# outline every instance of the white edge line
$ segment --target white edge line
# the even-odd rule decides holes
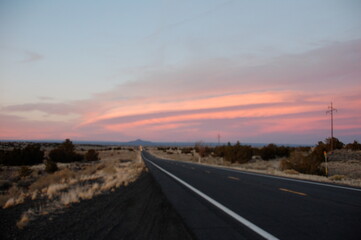
[[[197,189],[192,186],[159,166],[148,159],[142,154],[143,158],[150,163],[160,170],[176,180],[197,194],[212,204],[220,209],[239,222],[252,230],[258,234],[266,239],[275,240],[279,239],[269,233],[260,228],[246,219],[240,216],[236,213],[226,207]]]

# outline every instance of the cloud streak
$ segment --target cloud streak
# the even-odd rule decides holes
[[[32,103],[28,104],[24,104],[12,105],[4,107],[3,110],[9,112],[21,112],[36,111],[40,111],[49,114],[61,115],[65,115],[73,113],[78,113],[78,111],[77,107],[71,104],[61,103]]]
[[[25,50],[24,52],[25,58],[20,62],[23,63],[28,63],[42,60],[44,57],[43,55],[30,51]]]

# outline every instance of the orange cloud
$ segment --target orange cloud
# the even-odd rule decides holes
[[[124,123],[118,124],[110,124],[104,127],[108,128],[106,129],[121,131],[127,129],[139,127],[143,127],[149,125],[154,125],[167,124],[176,122],[180,122],[197,121],[205,119],[224,119],[247,118],[255,118],[276,116],[289,114],[293,114],[301,112],[305,112],[318,110],[321,106],[276,106],[272,105],[268,107],[254,107],[253,109],[220,111],[214,112],[199,113],[185,114],[178,116],[173,116],[157,118],[146,119]]]
[[[164,102],[154,99],[153,101],[141,102],[131,105],[124,104],[121,107],[113,108],[107,112],[97,117],[85,120],[82,124],[85,125],[94,122],[106,119],[139,114],[153,113],[157,112],[178,111],[200,110],[205,109],[230,107],[235,106],[242,106],[268,103],[281,103],[291,99],[296,95],[295,92],[287,91],[283,92],[265,92],[259,93],[237,94],[222,96],[211,96],[207,98],[187,100]]]

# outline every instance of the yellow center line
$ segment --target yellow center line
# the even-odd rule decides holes
[[[306,193],[298,192],[291,190],[283,188],[279,188],[279,190],[292,193],[295,194],[303,196],[307,196],[307,194]]]
[[[228,176],[229,179],[235,180],[239,181],[240,179],[232,176]]]

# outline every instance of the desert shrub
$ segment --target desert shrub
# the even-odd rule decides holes
[[[64,150],[58,149],[54,149],[49,152],[49,159],[50,157],[51,161],[56,162],[67,162],[66,159],[67,161],[67,156],[66,152],[62,151]]]
[[[9,189],[12,185],[12,182],[8,180],[0,180],[0,191],[5,191]],[[1,207],[1,202],[0,205]]]
[[[344,147],[344,143],[340,141],[338,141],[340,140],[334,137],[333,140],[333,150],[340,149],[342,149]],[[327,138],[323,144],[326,148],[327,151],[331,151],[331,138]],[[319,144],[320,146],[320,141]]]
[[[245,145],[241,145],[238,141],[233,147],[229,142],[227,145],[222,146],[218,146],[213,149],[214,155],[214,156],[218,157],[222,157],[227,161],[231,163],[235,163],[236,162],[241,163],[245,163],[252,159],[253,153],[253,148],[250,146]]]
[[[267,160],[276,158],[276,150],[277,146],[274,144],[270,144],[262,148],[260,154],[263,160]]]
[[[183,154],[187,154],[192,153],[193,149],[194,148],[187,147],[183,147],[185,148],[181,148],[181,153]]]
[[[241,163],[245,163],[249,161],[252,157],[253,153],[252,148],[249,146],[243,146],[238,142],[226,152],[225,158],[226,160],[231,162],[232,163],[236,162]]]
[[[297,172],[308,174],[311,174],[324,175],[325,171],[323,167],[321,167],[322,159],[320,162],[320,159],[317,153],[319,152],[315,151],[310,154],[307,154],[303,152],[295,151],[291,153],[289,158],[282,159],[280,163],[280,167],[282,171],[286,170],[291,169],[298,171]]]
[[[90,149],[90,151],[89,149],[85,155],[85,160],[88,161],[98,161],[99,159],[99,153],[93,149]]]
[[[204,145],[202,141],[196,143],[194,148],[196,152],[201,156],[199,157],[206,157],[210,155],[214,150],[213,148],[209,147]]]
[[[226,152],[231,145],[230,144],[229,142],[227,146],[223,145],[224,146],[219,146],[215,147],[214,152],[214,156],[219,157],[225,157]]]
[[[24,177],[29,176],[32,172],[32,171],[29,167],[25,166],[23,166],[19,169],[18,173],[20,178],[21,177]]]
[[[44,151],[41,150],[41,145],[39,144],[29,144],[23,150],[23,154],[25,159],[26,157],[26,164],[29,165],[39,164],[43,162],[44,155]]]
[[[16,166],[33,165],[43,163],[44,151],[41,150],[41,148],[40,144],[29,144],[24,148],[22,149],[18,148],[14,148],[13,150],[9,151],[2,151],[0,155],[1,155],[0,162],[2,164],[10,166]]]
[[[260,149],[260,153],[259,154],[262,158],[263,160],[267,160],[274,159],[278,157],[289,157],[290,155],[290,148],[283,146],[278,146],[274,144],[270,144]]]
[[[361,144],[359,143],[355,140],[353,141],[355,142],[347,144],[345,147],[345,148],[350,150],[355,151],[361,150]]]
[[[290,147],[280,146],[279,146],[276,151],[276,156],[279,157],[289,157],[290,155],[291,149]]]
[[[270,144],[264,147],[260,148],[254,148],[250,146],[246,145],[242,145],[238,142],[233,146],[229,143],[226,145],[221,146],[217,146],[213,149],[212,149],[214,156],[219,157],[223,157],[227,161],[232,163],[236,162],[243,163],[247,162],[252,159],[253,155],[261,156],[263,160],[273,159],[277,157],[289,157],[292,147],[278,146],[274,144]]]
[[[58,148],[66,152],[74,152],[75,150],[75,146],[70,139],[66,139]]]
[[[311,155],[314,160],[318,162],[323,162],[325,160],[324,156],[324,152],[331,148],[329,147],[331,146],[327,146],[329,145],[322,143],[324,142],[319,142],[318,144],[313,150],[310,155]]]
[[[23,157],[22,154],[21,149],[16,148],[10,151],[3,151],[1,155],[2,155],[0,160],[2,164],[10,166],[23,165],[24,165]]]
[[[5,156],[5,151],[4,150],[0,150],[0,164],[4,164],[3,163]]]
[[[331,150],[331,142],[329,137],[325,142],[319,141],[317,145],[316,145],[311,153],[306,152],[296,151],[292,152],[290,157],[287,159],[283,159],[280,166],[282,170],[289,169],[293,169],[301,173],[310,174],[325,175],[325,169],[320,165],[325,161],[324,152]],[[342,148],[344,144],[334,137],[334,149]]]
[[[196,143],[195,142],[195,147],[194,147],[196,152],[198,153],[200,157],[205,157],[206,155],[206,148],[203,143],[204,142],[200,141]]]
[[[81,161],[84,159],[83,155],[75,153],[75,147],[72,142],[68,139],[65,140],[65,141],[56,148],[50,151],[49,153],[49,157],[51,161],[56,162],[60,162],[67,163],[77,161]]]
[[[49,160],[48,159],[45,163],[45,171],[49,173],[53,173],[57,171],[58,169],[56,162]]]

